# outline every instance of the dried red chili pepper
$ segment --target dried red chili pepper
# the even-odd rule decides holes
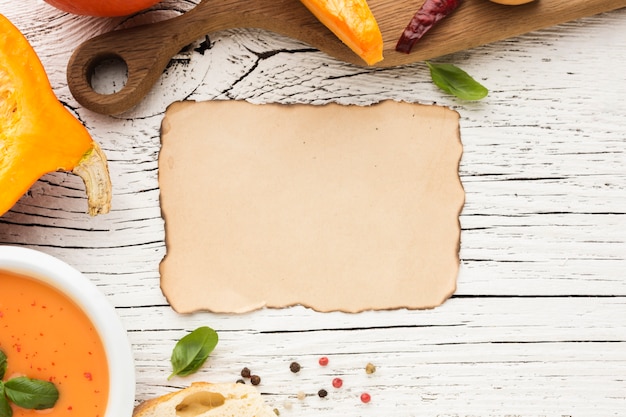
[[[456,9],[462,0],[426,0],[420,8],[415,14],[403,32],[395,47],[396,51],[400,52],[409,53],[416,42],[429,30],[438,22]]]

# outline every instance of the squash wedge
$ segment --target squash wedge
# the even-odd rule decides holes
[[[93,215],[106,213],[110,210],[111,186],[106,157],[104,153],[80,121],[67,110],[55,96],[44,68],[34,50],[19,30],[4,16],[0,13],[0,216],[7,212],[38,179],[45,174],[56,171],[66,171],[80,176],[85,184],[89,214]]]
[[[373,65],[383,59],[383,38],[377,22],[366,0],[300,0],[318,20],[334,33],[338,38],[369,65]]]

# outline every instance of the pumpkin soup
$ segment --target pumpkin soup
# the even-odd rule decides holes
[[[0,349],[7,355],[7,367],[5,379],[20,375],[53,382],[59,392],[59,398],[54,408],[44,411],[47,417],[74,416],[85,417],[103,417],[108,399],[109,377],[106,356],[103,345],[96,330],[87,316],[73,301],[52,287],[35,279],[0,270]],[[28,410],[13,406],[13,417],[31,417],[41,415],[42,411]]]

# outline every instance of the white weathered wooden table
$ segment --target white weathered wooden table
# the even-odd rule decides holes
[[[241,29],[210,35],[210,50],[200,40],[175,58],[150,96],[136,109],[117,117],[100,116],[79,106],[68,91],[64,68],[72,51],[83,40],[122,25],[163,18],[192,8],[194,0],[167,1],[133,19],[103,19],[69,16],[39,1],[0,0],[0,11],[24,32],[41,58],[58,98],[86,125],[108,155],[114,189],[112,213],[89,219],[80,178],[61,173],[45,175],[0,222],[0,243],[34,248],[55,255],[85,273],[110,298],[127,328],[136,359],[137,402],[182,387],[194,380],[235,381],[244,365],[263,377],[260,389],[268,402],[284,416],[626,416],[626,9],[576,21],[438,59],[461,66],[490,89],[490,96],[481,102],[460,102],[434,88],[422,63],[394,69],[364,69],[337,62],[299,42],[262,31]],[[459,172],[467,194],[462,214],[461,267],[456,294],[440,308],[428,311],[396,311],[355,314],[321,314],[299,307],[240,315],[178,315],[167,305],[159,287],[158,265],[166,251],[158,188],[159,129],[166,105],[176,100],[245,99],[254,102],[368,103],[388,98],[450,106],[460,113],[464,153]],[[203,369],[194,376],[169,380],[169,355],[176,340],[201,324],[217,329],[221,341]],[[304,368],[297,376],[289,371],[289,362],[298,360]],[[334,375],[344,378],[344,387],[337,391],[330,385]],[[377,373],[367,376],[363,368],[368,361],[377,365]],[[359,402],[359,393],[368,391],[373,399],[368,405]],[[316,364],[319,356],[329,356],[330,364],[325,369]],[[325,387],[330,395],[322,400],[315,393]],[[309,394],[304,400],[296,399],[299,391]]]

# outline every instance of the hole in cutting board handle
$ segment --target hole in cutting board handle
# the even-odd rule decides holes
[[[128,80],[128,66],[122,57],[115,55],[106,56],[94,61],[90,66],[88,74],[87,73],[89,84],[95,93],[106,95],[115,94],[124,88]]]

